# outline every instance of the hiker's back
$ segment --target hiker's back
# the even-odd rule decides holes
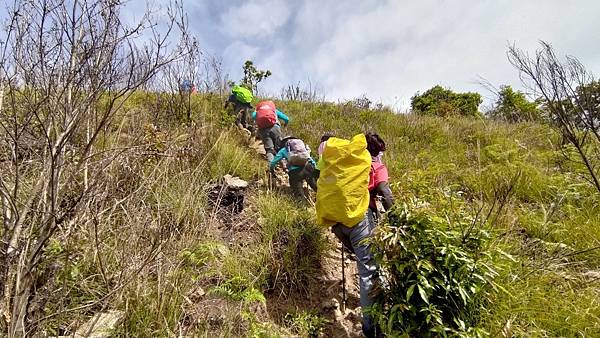
[[[336,138],[329,139],[323,153],[320,164],[320,176],[317,184],[318,188],[316,206],[318,223],[324,225],[332,225],[338,223],[351,227],[363,220],[369,204],[369,193],[368,188],[371,159],[370,155],[366,149],[366,139],[362,133],[353,137],[350,141]]]
[[[310,158],[310,149],[302,140],[298,139],[289,139],[286,143],[288,154],[288,164],[296,166],[304,166]]]
[[[241,103],[245,103],[247,104],[251,103],[254,98],[252,91],[244,87],[240,86],[234,86],[232,89],[232,95],[234,95],[237,101]]]
[[[263,129],[268,128],[274,126],[277,122],[277,115],[275,105],[272,101],[263,101],[257,104],[256,113],[256,123],[259,128]]]

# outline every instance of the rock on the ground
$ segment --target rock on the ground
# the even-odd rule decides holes
[[[251,148],[255,150],[256,152],[257,153],[261,155],[266,155],[266,152],[263,145],[261,141],[257,140],[256,140],[252,143],[251,141],[250,148]]]
[[[324,301],[322,304],[322,308],[325,309],[338,309],[340,304],[339,305],[339,301],[337,299],[333,298],[334,299]]]
[[[103,313],[99,313],[95,315],[86,323],[79,328],[75,333],[75,337],[104,338],[111,337],[115,328],[123,322],[124,318],[124,312],[114,310]]]
[[[234,177],[228,174],[224,176],[224,181],[226,185],[229,189],[235,190],[244,189],[248,187],[248,182],[239,178],[240,177]]]

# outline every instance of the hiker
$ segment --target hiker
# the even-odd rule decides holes
[[[253,128],[252,124],[248,124],[248,112],[253,108],[251,104],[253,97],[251,90],[241,86],[232,86],[232,92],[228,99],[224,105],[224,109],[227,109],[229,105],[233,105],[233,110],[236,117],[235,125],[242,130],[248,130],[251,134],[254,128]]]
[[[347,249],[356,255],[357,268],[359,276],[360,298],[360,303],[362,310],[362,330],[366,337],[378,337],[380,333],[378,328],[366,309],[374,303],[372,291],[379,283],[378,269],[369,243],[364,241],[371,236],[375,226],[373,212],[369,207],[370,194],[368,190],[369,176],[371,164],[371,157],[367,149],[367,142],[364,134],[358,134],[350,140],[345,140],[333,137],[326,140],[326,150],[322,152],[322,157],[319,162],[321,176],[317,182],[317,198],[316,202],[317,222],[322,225],[331,226],[331,230]]]
[[[262,101],[257,104],[257,108],[252,114],[252,119],[255,121],[258,128],[258,133],[263,143],[266,153],[268,163],[269,162],[273,161],[276,153],[276,149],[280,149],[281,137],[281,130],[278,119],[281,119],[286,127],[289,122],[289,117],[277,109],[272,101]]]
[[[310,155],[310,148],[300,139],[293,137],[286,137],[281,142],[281,148],[270,163],[270,170],[272,171],[282,159],[286,160],[290,188],[294,197],[301,199],[305,199],[306,197],[303,191],[303,183],[305,180],[312,190],[317,191],[316,181],[313,175],[316,164]]]
[[[321,141],[317,151],[318,156],[318,160],[314,171],[314,179],[317,180],[320,176],[320,174],[319,163],[325,148],[326,142],[329,138],[333,137],[335,135],[331,132],[327,132],[322,135],[320,142]]]
[[[367,142],[367,149],[371,156],[371,167],[368,187],[370,195],[370,200],[369,207],[373,212],[377,219],[379,219],[379,211],[377,207],[376,200],[380,195],[382,198],[382,204],[385,211],[390,209],[394,202],[391,190],[388,181],[389,179],[387,167],[383,164],[382,159],[383,154],[386,149],[385,143],[381,137],[378,134],[369,132],[365,135]]]

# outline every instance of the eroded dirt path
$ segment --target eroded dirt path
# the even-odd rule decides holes
[[[320,266],[321,275],[309,282],[304,292],[267,295],[267,312],[274,322],[281,324],[287,313],[297,313],[303,311],[314,311],[327,319],[328,323],[324,330],[323,336],[327,337],[342,338],[347,337],[351,338],[362,337],[361,330],[361,315],[359,301],[359,295],[358,278],[355,258],[348,252],[344,253],[345,258],[342,264],[342,259],[341,244],[333,234],[326,229],[324,229],[331,248],[322,258],[320,262],[314,262]],[[274,183],[284,193],[289,187],[287,176],[283,171],[277,171]],[[249,140],[249,147],[255,150],[259,156],[265,157],[265,151],[261,141],[255,140]],[[342,265],[344,263],[345,275],[346,299],[344,307],[342,281]]]

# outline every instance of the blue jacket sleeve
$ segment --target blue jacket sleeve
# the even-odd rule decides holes
[[[279,119],[283,120],[286,125],[289,123],[289,117],[282,112],[278,110],[276,110],[277,116]]]
[[[283,158],[287,158],[288,155],[286,147],[282,147],[270,163],[270,169],[274,169],[277,165]]]

